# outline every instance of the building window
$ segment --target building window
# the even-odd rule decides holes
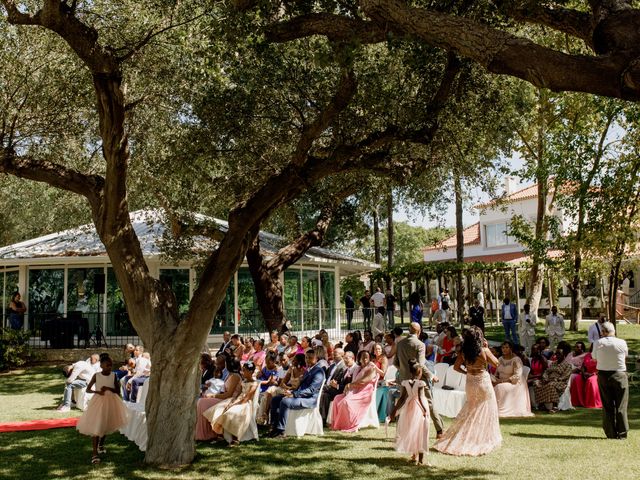
[[[516,243],[514,238],[507,235],[508,227],[506,223],[500,223],[496,224],[486,225],[485,226],[486,247],[493,247],[509,245]]]

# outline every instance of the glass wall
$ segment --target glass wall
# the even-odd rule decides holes
[[[73,314],[70,312],[81,312],[81,317],[88,319],[90,332],[94,330],[96,325],[100,322],[100,313],[103,309],[104,291],[100,292],[94,290],[96,277],[104,274],[104,268],[69,268],[67,274],[68,278],[67,295],[67,315]]]
[[[129,320],[122,292],[116,279],[113,268],[109,267],[107,270],[107,296],[106,335],[113,336],[118,335],[125,336],[134,334],[134,330]]]
[[[228,330],[233,333],[235,328],[234,321],[234,279],[232,278],[226,292],[225,297],[218,310],[214,318],[211,333],[221,333]]]
[[[300,291],[301,293],[300,284],[301,278],[299,269],[289,269],[284,272],[284,306],[287,318],[291,322],[293,329],[300,329],[302,314],[302,309]]]
[[[18,271],[14,269],[10,270],[0,270],[0,298],[2,307],[0,308],[0,312],[3,313],[1,326],[8,326],[8,307],[13,293],[19,291],[18,284]]]
[[[60,315],[64,312],[64,269],[29,269],[29,287],[27,312],[28,316],[28,328],[32,329],[36,329],[40,328],[41,322],[48,318],[54,317]]]
[[[319,314],[318,310],[319,306],[319,272],[316,270],[302,270],[302,277],[303,312],[304,330],[314,330],[319,329]]]
[[[322,317],[322,322],[323,328],[330,328],[335,324],[336,316],[335,293],[335,272],[329,272],[324,271],[320,272],[321,294],[320,301],[322,302],[320,306]]]
[[[238,297],[239,321],[239,330],[244,333],[263,332],[263,322],[258,308],[253,280],[247,267],[241,267],[238,271]]]
[[[178,311],[181,316],[187,313],[189,307],[190,295],[190,288],[189,269],[160,269],[160,280],[170,286],[176,298],[178,305]]]

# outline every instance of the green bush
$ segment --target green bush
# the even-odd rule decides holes
[[[30,336],[30,332],[26,332],[7,328],[0,328],[0,371],[12,369],[22,366],[32,357],[32,350],[28,343]]]

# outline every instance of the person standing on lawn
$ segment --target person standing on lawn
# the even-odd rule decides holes
[[[100,454],[107,453],[104,446],[106,435],[117,431],[127,423],[127,412],[120,395],[120,387],[116,377],[112,370],[113,363],[108,354],[101,354],[100,359],[101,372],[94,374],[87,387],[87,393],[95,393],[83,414],[80,418],[76,427],[80,433],[92,437],[93,455],[91,460],[93,464],[100,463]]]
[[[629,426],[627,415],[627,410],[629,395],[628,379],[625,360],[628,354],[628,349],[626,341],[615,337],[615,326],[610,322],[604,322],[601,326],[603,337],[596,341],[593,348],[592,357],[597,361],[598,383],[603,409],[603,428],[607,437],[611,439],[626,439],[628,434]]]

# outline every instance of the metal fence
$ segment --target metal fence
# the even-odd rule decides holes
[[[66,317],[56,313],[34,314],[24,316],[22,330],[29,333],[29,345],[34,348],[87,348],[97,346],[120,347],[129,343],[138,344],[140,340],[126,312],[69,312]],[[285,315],[290,324],[290,330],[299,335],[311,335],[322,329],[326,329],[332,339],[342,339],[346,332],[356,330],[370,330],[375,312],[374,309],[357,309],[349,310],[341,308],[338,309],[287,309]],[[217,336],[227,331],[245,336],[268,338],[268,330],[263,317],[258,310],[238,311],[238,320],[234,324],[225,318],[214,317],[210,335]],[[385,315],[386,328],[390,328],[408,321],[407,313],[396,310],[392,315]],[[4,325],[9,326],[8,318]]]

